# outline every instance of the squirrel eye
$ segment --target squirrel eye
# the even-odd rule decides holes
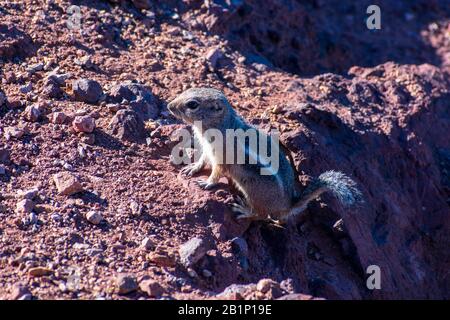
[[[190,101],[186,103],[186,107],[193,110],[194,109],[198,108],[199,107],[199,103],[197,101],[193,100]]]

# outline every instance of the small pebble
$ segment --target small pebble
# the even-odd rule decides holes
[[[20,90],[21,93],[26,94],[32,91],[32,85],[33,84],[29,83],[26,85],[21,86],[19,90]]]
[[[155,243],[154,242],[151,238],[147,237],[145,238],[144,238],[141,244],[142,247],[148,250],[149,250],[155,247]]]
[[[97,225],[104,220],[101,214],[96,211],[91,211],[86,214],[86,219],[91,223],[95,225]]]
[[[19,213],[29,213],[33,210],[35,205],[33,201],[28,199],[26,199],[19,201],[16,205],[16,212]]]
[[[35,277],[47,276],[53,273],[54,272],[50,269],[45,267],[33,267],[35,268],[30,268],[28,272],[29,275]]]

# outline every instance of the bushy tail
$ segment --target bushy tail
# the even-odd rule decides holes
[[[327,171],[322,173],[315,182],[316,186],[311,185],[311,188],[319,188],[323,187],[332,192],[344,205],[349,206],[362,201],[362,195],[354,181],[343,173],[336,171]],[[307,192],[309,188],[305,191]]]
[[[340,200],[343,205],[348,206],[355,204],[362,201],[362,194],[358,189],[356,183],[342,172],[334,171],[326,171],[313,181],[307,188],[299,201],[295,205],[289,214],[289,218],[297,215],[306,209],[308,204],[325,192],[330,191]]]

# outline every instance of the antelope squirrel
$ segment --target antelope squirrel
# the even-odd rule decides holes
[[[168,104],[168,110],[177,118],[192,126],[195,138],[200,142],[202,152],[199,160],[183,168],[181,172],[189,177],[203,169],[206,163],[210,164],[212,172],[206,181],[197,181],[203,189],[210,189],[217,184],[221,176],[225,176],[243,194],[232,205],[232,210],[238,214],[236,218],[265,219],[277,220],[282,223],[299,214],[306,209],[308,203],[315,199],[325,192],[330,191],[345,205],[352,205],[361,199],[361,193],[357,188],[355,182],[341,172],[331,171],[324,172],[309,185],[303,193],[300,192],[300,186],[289,151],[282,145],[274,144],[274,138],[262,131],[246,123],[231,106],[224,94],[218,90],[210,88],[192,88],[185,91]],[[227,156],[228,149],[212,147],[212,141],[206,137],[206,132],[213,128],[227,138],[226,131],[241,129],[245,132],[254,132],[260,140],[268,143],[269,153],[273,156],[278,168],[270,164],[262,158],[259,149],[264,143],[257,143],[256,147],[246,142],[241,143],[247,161],[253,157],[253,163],[248,162],[242,163],[236,162],[236,154],[230,161],[223,161]],[[269,174],[260,174],[263,168],[268,169]],[[232,141],[234,152],[239,146]],[[225,141],[226,145],[231,142]]]

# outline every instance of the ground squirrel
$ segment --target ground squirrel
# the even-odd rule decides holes
[[[232,210],[238,214],[238,218],[269,219],[285,222],[305,210],[309,202],[316,198],[326,191],[330,191],[345,205],[353,204],[360,200],[361,194],[356,187],[356,183],[341,172],[327,171],[322,174],[311,183],[302,194],[300,190],[300,185],[288,150],[280,144],[274,144],[274,137],[248,124],[237,114],[221,91],[210,88],[192,88],[185,91],[168,104],[168,109],[175,117],[180,119],[192,126],[195,138],[199,140],[202,151],[200,158],[195,162],[183,168],[181,173],[191,176],[203,169],[208,162],[213,170],[206,181],[197,181],[203,189],[210,189],[217,184],[221,176],[225,176],[243,194],[232,205]],[[246,140],[240,142],[245,154],[246,163],[236,163],[236,151],[233,155],[232,162],[226,161],[228,149],[212,147],[212,139],[208,138],[206,134],[210,129],[220,132],[226,141],[227,137],[226,131],[241,129],[245,132],[253,132],[258,138],[256,147],[252,145]],[[278,165],[271,165],[260,153],[259,147],[264,144],[260,141],[266,141],[269,145],[268,152]],[[239,142],[232,140],[232,147],[235,151],[238,147]],[[260,174],[264,167],[270,174]],[[249,163],[248,159],[254,159],[253,164]]]

